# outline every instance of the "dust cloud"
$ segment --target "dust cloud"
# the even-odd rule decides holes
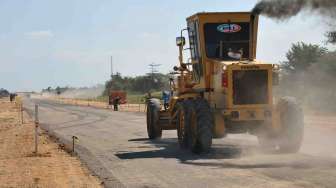
[[[104,86],[102,85],[97,85],[99,86],[84,88],[72,88],[67,90],[60,94],[61,97],[68,98],[86,99],[91,99],[96,98],[102,95],[102,94],[104,90]]]
[[[45,91],[40,94],[44,97],[60,97],[64,98],[83,99],[94,99],[102,95],[103,92],[105,87],[103,86],[105,85],[98,85],[96,86],[91,87],[73,88],[67,88],[64,92],[63,90],[60,94],[56,94],[56,92],[55,91],[51,92]]]
[[[335,74],[336,68],[336,52],[331,52],[318,59],[319,63],[314,63],[308,67],[303,71],[297,72],[289,76],[287,75],[282,77],[280,81],[280,85],[276,87],[275,94],[277,97],[288,96],[292,96],[297,99],[304,111],[305,125],[304,138],[300,152],[303,153],[316,156],[331,157],[336,157],[336,146],[335,148],[336,139],[336,86],[335,82],[336,78]]]
[[[321,62],[312,65],[305,70],[295,73],[293,76],[286,80],[281,80],[281,85],[277,91],[276,95],[291,95],[297,98],[308,108],[313,109],[318,112],[325,111],[329,111],[336,112],[336,101],[334,100],[336,97],[336,85],[334,84],[335,78],[336,66],[334,65],[336,60],[336,52],[329,52],[317,61]],[[251,11],[255,14],[259,14],[281,21],[288,19],[302,12],[315,13],[322,16],[324,18],[329,22],[329,27],[333,30],[326,33],[328,40],[335,40],[336,43],[336,0],[260,0]]]
[[[335,82],[336,62],[336,52],[328,52],[327,54],[318,59],[319,63],[314,63],[303,71],[299,71],[291,75],[283,75],[279,85],[275,90],[275,96],[279,97],[284,96],[293,96],[297,98],[303,107],[305,115],[305,132],[301,152],[307,154],[336,157],[336,148],[333,143],[336,143],[336,86]],[[330,30],[325,34],[328,42],[332,44],[336,44],[336,0],[260,0],[252,10],[252,14],[259,14],[273,19],[279,21],[284,21],[297,15],[302,12],[310,16],[317,15],[322,17],[325,25]]]

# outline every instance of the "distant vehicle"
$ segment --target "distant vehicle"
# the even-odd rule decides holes
[[[8,97],[10,93],[5,89],[1,88],[0,91],[0,97]]]
[[[113,105],[114,98],[115,100],[118,96],[120,98],[119,100],[120,104],[126,104],[127,102],[127,92],[118,90],[114,90],[116,91],[111,91],[109,95],[109,105]]]

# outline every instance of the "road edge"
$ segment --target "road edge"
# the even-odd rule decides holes
[[[86,166],[92,174],[96,176],[103,182],[102,186],[109,188],[126,188],[126,186],[119,180],[101,163],[99,159],[92,154],[86,147],[79,144],[77,144],[76,147],[76,151],[75,153],[78,157],[82,164]],[[71,141],[64,137],[58,134],[54,131],[50,129],[50,125],[43,123],[45,124],[40,124],[40,128],[45,131],[50,136],[54,138],[55,138],[56,142],[58,142],[64,145],[66,150],[70,151],[72,148],[72,141]],[[27,113],[32,119],[34,112],[33,114],[33,110],[29,109],[30,108],[23,107],[23,110],[27,112]]]

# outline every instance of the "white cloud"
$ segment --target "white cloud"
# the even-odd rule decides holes
[[[36,31],[28,32],[24,33],[25,36],[31,38],[51,38],[55,35],[49,30],[39,30],[41,31]]]

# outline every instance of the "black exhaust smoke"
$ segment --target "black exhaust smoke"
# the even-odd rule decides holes
[[[296,15],[302,11],[315,12],[323,16],[328,18],[328,20],[333,27],[335,27],[336,13],[336,0],[263,0],[256,4],[256,5],[252,10],[252,14],[259,14],[264,15],[271,18],[279,20],[283,20],[288,19]],[[336,43],[336,31],[331,31],[327,33],[328,41],[332,43]]]
[[[296,15],[301,11],[304,10],[317,12],[322,15],[327,16],[334,18],[335,18],[336,14],[336,0],[263,0],[256,4],[252,11],[255,14],[261,14],[272,18],[281,19],[286,19]]]
[[[261,14],[267,16],[271,18],[282,19],[286,19],[296,15],[297,14],[301,11],[304,6],[305,6],[306,2],[305,0],[263,0],[265,1],[261,1],[252,9],[253,14]]]

